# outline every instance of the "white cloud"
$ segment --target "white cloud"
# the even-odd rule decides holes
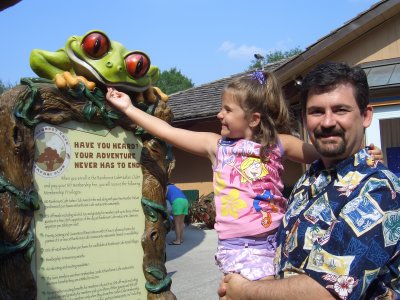
[[[265,50],[261,48],[254,46],[243,45],[237,46],[233,43],[229,41],[224,41],[217,51],[219,51],[227,53],[228,57],[234,59],[239,59],[248,61],[249,60],[254,58],[254,54],[257,53],[264,54]]]

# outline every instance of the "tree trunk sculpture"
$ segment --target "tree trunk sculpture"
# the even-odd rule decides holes
[[[52,82],[36,78],[23,81],[26,85],[20,85],[0,95],[0,116],[1,120],[0,133],[0,281],[0,299],[36,299],[36,285],[30,267],[30,258],[33,248],[34,237],[30,228],[34,210],[38,208],[38,195],[33,189],[33,164],[35,147],[34,138],[34,125],[41,122],[57,125],[72,120],[106,125],[111,128],[117,126],[140,134],[143,144],[141,164],[143,175],[142,206],[146,217],[145,228],[142,238],[142,246],[144,250],[143,270],[147,283],[148,299],[177,299],[170,290],[171,280],[166,274],[165,261],[165,238],[168,228],[165,200],[165,191],[169,170],[169,165],[165,158],[167,154],[167,145],[153,137],[140,132],[135,124],[114,112],[104,101],[104,94],[97,89],[97,99],[83,87],[72,94],[60,91]],[[157,101],[151,105],[144,105],[148,112],[168,122],[172,121],[172,114],[165,102]]]

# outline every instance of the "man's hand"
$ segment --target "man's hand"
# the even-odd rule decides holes
[[[245,299],[246,294],[245,293],[245,289],[244,287],[249,281],[240,275],[238,274],[229,274],[225,276],[224,276],[220,283],[219,289],[218,290],[218,294],[221,300]]]

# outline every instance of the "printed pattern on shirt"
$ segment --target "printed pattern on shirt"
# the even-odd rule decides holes
[[[286,199],[282,196],[283,184],[281,178],[283,170],[281,149],[276,145],[268,149],[266,161],[261,161],[260,152],[261,145],[252,141],[242,139],[236,140],[222,139],[219,143],[216,158],[216,163],[213,168],[214,178],[214,197],[216,208],[216,222],[215,227],[220,239],[257,235],[278,227],[286,208]]]
[[[398,283],[400,278],[400,242],[400,180],[380,163],[374,162],[364,149],[359,153],[341,162],[334,169],[324,169],[321,160],[313,163],[294,188],[289,199],[288,209],[278,234],[278,246],[276,260],[277,277],[283,278],[297,274],[306,273],[340,299],[371,299],[388,294],[400,296]]]

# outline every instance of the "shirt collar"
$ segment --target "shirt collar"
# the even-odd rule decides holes
[[[310,165],[309,172],[309,176],[317,175],[325,170],[329,174],[336,173],[340,175],[340,176],[344,176],[348,173],[350,169],[354,169],[357,165],[362,164],[366,164],[366,160],[371,156],[368,153],[367,148],[364,148],[355,154],[339,162],[335,165],[327,169],[325,167],[321,159],[314,162]]]

